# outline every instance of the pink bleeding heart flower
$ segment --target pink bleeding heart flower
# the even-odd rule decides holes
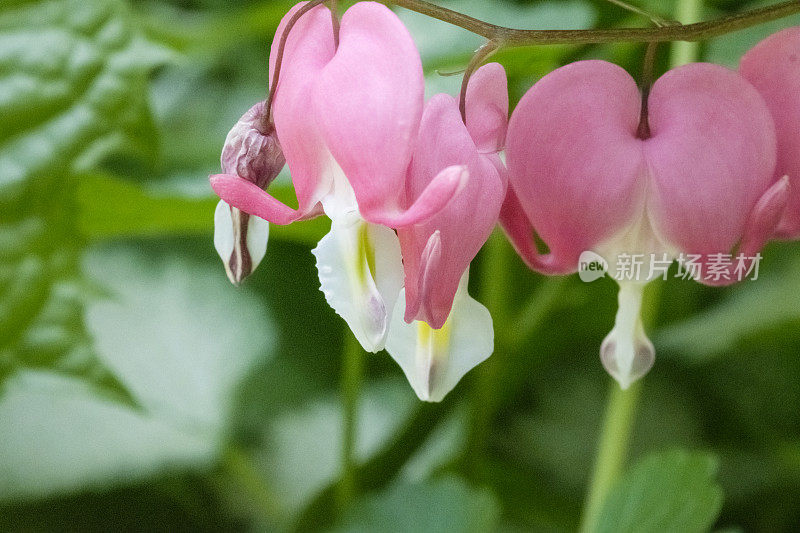
[[[800,238],[800,27],[793,27],[779,32],[762,41],[747,53],[741,60],[740,73],[757,88],[771,110],[776,128],[778,150],[777,154],[776,177],[787,175],[791,185],[791,190],[787,207],[783,217],[776,230],[776,236],[780,238],[795,239]]]
[[[601,359],[608,372],[625,388],[648,371],[654,360],[654,348],[645,335],[639,314],[644,283],[663,274],[652,269],[654,259],[699,256],[695,279],[712,285],[734,282],[735,260],[721,266],[713,258],[736,252],[752,267],[755,255],[771,235],[784,209],[788,192],[786,179],[775,181],[776,142],[774,125],[763,99],[753,87],[737,73],[711,64],[692,64],[669,71],[654,84],[649,99],[649,138],[637,137],[642,99],[634,81],[621,67],[601,61],[582,61],[560,68],[543,78],[523,97],[509,123],[507,148],[510,188],[500,219],[519,253],[532,268],[548,274],[564,274],[576,271],[582,251],[593,251],[620,269],[623,256],[640,256],[646,259],[641,276],[620,280],[619,308],[615,326],[601,347]],[[534,230],[549,248],[549,254],[540,254],[533,239]]]
[[[398,229],[405,271],[405,288],[396,305],[386,346],[387,350],[402,368],[419,398],[426,401],[440,401],[468,371],[487,358],[493,352],[493,324],[488,310],[467,294],[469,265],[489,236],[497,222],[507,187],[506,171],[498,155],[504,144],[508,113],[508,101],[505,71],[499,64],[493,63],[478,69],[470,80],[466,96],[466,126],[461,116],[457,99],[445,94],[436,95],[426,105],[409,172],[406,191],[410,202],[419,197],[436,177],[451,168],[465,167],[468,174],[466,184],[444,209],[423,223]]]
[[[245,113],[228,134],[221,155],[221,165],[223,172],[247,181],[262,189],[266,189],[285,165],[285,160],[273,126],[264,122],[264,102],[259,102]],[[265,255],[270,225],[264,220],[247,214],[221,200],[217,206],[215,214],[215,247],[223,261],[228,276],[231,282],[237,285],[254,271]]]
[[[424,80],[419,54],[408,31],[392,11],[376,2],[360,2],[351,7],[341,20],[337,47],[330,9],[319,5],[300,17],[288,35],[273,110],[276,129],[290,170],[299,208],[292,209],[246,179],[227,174],[211,177],[212,186],[219,196],[235,207],[274,223],[285,224],[320,214],[320,205],[332,221],[331,231],[315,250],[322,291],[331,307],[343,317],[365,350],[376,352],[383,348],[392,310],[402,285],[402,261],[396,235],[392,229],[422,222],[443,208],[465,179],[463,169],[455,168],[440,174],[412,205],[405,206],[405,178],[423,108]],[[305,2],[296,5],[284,18],[277,31],[270,58],[271,80],[275,75],[279,39],[296,13],[305,6]]]
[[[342,171],[354,193],[361,216],[368,221],[394,227],[417,223],[441,209],[460,185],[459,175],[442,175],[408,210],[402,210],[404,180],[423,106],[424,80],[420,58],[410,34],[391,10],[376,2],[358,2],[342,17],[338,49],[335,43],[331,14],[326,6],[318,6],[300,18],[290,33],[285,47],[279,83],[273,105],[275,125],[291,173],[300,208],[292,209],[250,183],[228,174],[211,177],[212,186],[222,198],[246,211],[279,225],[317,214],[318,204],[333,191],[336,174]],[[290,18],[307,3],[301,1],[285,16],[278,28],[270,57],[271,80],[274,75],[279,40]]]

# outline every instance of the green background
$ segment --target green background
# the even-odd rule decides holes
[[[212,244],[214,200],[206,176],[219,170],[219,153],[228,128],[265,93],[267,54],[276,25],[292,3],[280,1],[171,0],[158,2],[1,0],[0,5],[0,530],[105,530],[571,531],[577,528],[611,382],[599,364],[598,346],[612,325],[616,305],[613,281],[582,284],[576,277],[547,279],[528,271],[498,232],[474,262],[470,291],[493,312],[497,341],[495,355],[465,378],[441,405],[420,403],[387,353],[367,357],[356,444],[358,493],[347,505],[336,498],[342,456],[341,355],[350,335],[321,295],[310,249],[327,230],[323,219],[272,229],[266,260],[241,288],[230,286]],[[759,280],[720,290],[674,279],[664,282],[652,337],[659,356],[644,384],[632,438],[629,467],[604,504],[598,531],[793,531],[800,523],[800,245],[777,242],[766,249]],[[498,24],[553,29],[645,25],[647,21],[600,1],[491,2],[463,0],[443,4]],[[596,46],[559,46],[505,50],[495,57],[507,68],[512,103],[537,79],[562,64],[584,58],[605,58],[638,75],[644,50],[640,44]],[[399,10],[421,49],[430,91],[456,92],[461,78],[440,75],[463,67],[480,40],[458,29]],[[742,52],[773,31],[800,22],[796,17],[718,38],[702,46],[703,59],[735,67]],[[756,3],[713,1],[703,7],[709,19]],[[273,185],[276,196],[293,199],[286,175]],[[649,7],[670,17],[673,2],[651,2]],[[658,57],[661,72],[667,67],[667,46]]]

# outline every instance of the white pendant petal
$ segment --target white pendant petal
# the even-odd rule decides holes
[[[619,286],[619,305],[614,327],[604,340],[601,346],[600,355],[603,366],[614,379],[618,381],[622,389],[627,389],[632,383],[645,375],[653,365],[655,357],[655,350],[653,344],[646,336],[640,315],[644,284],[629,282],[621,282]]]
[[[223,262],[229,279],[233,283],[237,285],[254,271],[265,255],[269,236],[269,223],[261,218],[249,215],[229,206],[226,202],[220,201],[217,205],[215,212],[215,224],[214,245]]]
[[[399,238],[393,229],[380,225],[366,223],[368,241],[373,255],[375,271],[373,273],[375,283],[389,316],[387,316],[387,324],[391,323],[391,316],[400,292],[404,284],[404,273]]]
[[[333,219],[330,231],[312,252],[316,257],[321,289],[329,305],[345,320],[364,350],[375,353],[384,348],[392,311],[403,281],[403,271],[399,240],[393,230],[382,226],[368,224],[352,212]]]
[[[269,235],[269,222],[257,216],[250,215],[248,218],[247,233],[246,238],[247,246],[251,261],[251,272],[255,270],[263,259],[266,253]]]
[[[358,214],[358,205],[354,191],[343,171],[331,154],[326,159],[327,161],[324,172],[325,180],[328,184],[328,190],[320,199],[324,212],[331,220],[345,216],[349,216],[353,214]]]
[[[488,358],[494,350],[494,336],[492,320],[488,309],[467,294],[468,273],[464,274],[459,286],[449,318],[440,330],[433,329],[425,322],[415,321],[411,324],[404,322],[405,292],[401,292],[393,315],[386,348],[402,369],[415,392],[422,401],[440,402],[457,384],[467,372]]]
[[[232,219],[229,204],[221,200],[216,207],[214,218],[214,245],[216,250],[223,262],[227,265],[228,261],[232,255],[234,243],[234,232]]]

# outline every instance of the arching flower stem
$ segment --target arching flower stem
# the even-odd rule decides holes
[[[483,37],[500,43],[505,47],[563,44],[587,44],[625,42],[654,42],[685,41],[694,42],[715,37],[788,16],[800,12],[800,1],[791,0],[725,17],[716,20],[683,25],[670,25],[653,28],[625,28],[598,30],[526,30],[509,28],[492,24],[423,0],[382,0],[384,4],[396,5],[460,27]]]
[[[339,39],[340,27],[341,23],[338,8],[338,0],[328,0],[328,6],[331,12],[332,23],[333,27],[334,37],[334,43],[336,48],[338,49],[339,43]]]
[[[262,127],[263,131],[267,131],[271,130],[272,124],[272,105],[278,85],[286,43],[293,27],[303,16],[317,6],[328,0],[311,0],[297,11],[288,22],[281,36],[279,43],[278,51],[271,83],[268,92],[265,105],[265,110],[262,116]],[[334,19],[337,20],[334,12]]]
[[[650,42],[647,46],[645,54],[641,83],[642,97],[642,104],[639,125],[637,131],[637,137],[641,139],[647,139],[651,135],[648,117],[648,107],[649,95],[654,79],[654,67],[659,43],[655,42]]]
[[[475,71],[490,57],[500,48],[500,43],[495,41],[489,40],[478,48],[473,56],[464,72],[459,98],[459,108],[463,122],[466,124],[466,96],[470,78]]]

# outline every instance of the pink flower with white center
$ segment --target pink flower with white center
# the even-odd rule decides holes
[[[692,64],[671,70],[653,85],[649,98],[649,135],[638,136],[642,100],[635,82],[621,67],[602,61],[582,61],[560,68],[543,78],[523,97],[509,123],[507,149],[510,189],[500,220],[521,256],[532,268],[551,275],[575,272],[582,251],[592,250],[613,264],[621,254],[678,258],[681,253],[701,256],[698,281],[719,285],[735,281],[732,277],[710,281],[707,276],[710,255],[733,253],[754,256],[772,234],[786,204],[787,180],[775,180],[776,145],[775,128],[766,104],[756,90],[736,72],[711,64]],[[648,371],[654,360],[654,348],[646,336],[639,316],[643,286],[655,277],[644,269],[643,278],[620,282],[619,305],[615,326],[601,346],[601,359],[608,372],[625,388]],[[549,248],[548,254],[540,254],[533,239],[534,230]]]
[[[249,181],[231,174],[211,176],[212,187],[222,199],[241,210],[280,225],[325,213],[332,221],[331,230],[315,250],[322,289],[330,306],[345,319],[364,349],[375,353],[384,347],[392,310],[402,285],[402,263],[398,239],[393,229],[420,223],[441,210],[466,179],[463,166],[443,169],[413,204],[405,205],[405,179],[423,108],[424,80],[419,54],[408,31],[389,8],[375,2],[359,2],[342,16],[337,47],[330,9],[320,5],[299,18],[287,39],[273,110],[275,125],[299,203],[294,210]],[[270,74],[274,78],[279,39],[294,14],[306,4],[300,2],[284,18],[277,31],[270,58]]]
[[[444,209],[423,223],[398,229],[405,271],[405,288],[396,305],[386,346],[387,350],[401,367],[419,398],[426,401],[440,401],[468,371],[487,358],[493,351],[493,324],[488,310],[467,294],[469,265],[489,236],[497,221],[507,187],[506,171],[498,155],[504,144],[508,113],[508,101],[505,71],[499,64],[493,63],[478,69],[470,80],[466,96],[466,125],[462,120],[457,100],[446,94],[435,95],[426,105],[408,174],[407,193],[409,200],[414,201],[444,169],[455,166],[466,166],[469,176],[467,183]]]
[[[239,177],[252,183],[261,189],[266,189],[279,173],[285,164],[285,160],[273,126],[263,124],[264,102],[259,102],[246,112],[228,134],[221,155],[221,165],[223,172]],[[245,213],[221,200],[218,204],[215,213],[215,229],[214,242],[216,250],[222,259],[229,279],[233,283],[237,285],[254,271],[265,255],[270,225],[263,219]]]
[[[776,177],[787,175],[792,186],[786,211],[776,231],[776,237],[794,239],[800,238],[800,27],[793,27],[776,33],[759,43],[742,58],[740,66],[740,73],[757,88],[771,110],[776,128],[778,150],[777,155]]]

